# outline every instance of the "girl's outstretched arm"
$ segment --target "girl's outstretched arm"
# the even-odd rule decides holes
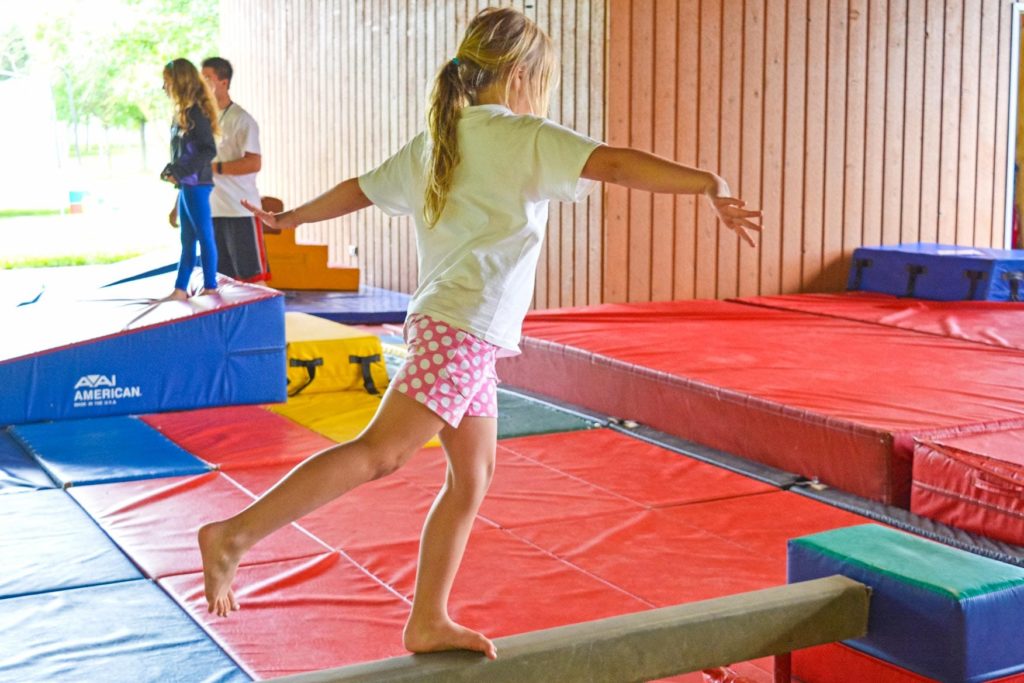
[[[346,180],[314,199],[294,209],[276,214],[265,211],[242,199],[242,204],[247,209],[260,218],[264,225],[274,229],[286,229],[295,228],[305,223],[316,222],[345,215],[370,206],[372,203],[362,191],[356,178]]]
[[[686,166],[653,154],[629,148],[622,148],[603,145],[594,150],[581,172],[583,178],[622,185],[631,188],[660,193],[681,194],[704,194],[712,203],[719,218],[725,226],[734,231],[752,246],[756,245],[750,232],[760,232],[763,228],[750,219],[760,219],[761,211],[744,209],[744,201],[730,196],[729,186],[723,178],[709,171]]]

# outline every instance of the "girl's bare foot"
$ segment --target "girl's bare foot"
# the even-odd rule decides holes
[[[198,542],[202,557],[204,578],[205,592],[209,612],[225,618],[232,611],[238,610],[239,606],[231,587],[240,558],[240,553],[233,549],[226,535],[223,522],[204,525],[198,532]]]
[[[197,296],[201,296],[214,295],[218,294],[219,292],[217,288],[203,288],[198,292]]]
[[[185,301],[189,298],[187,293],[183,290],[179,289],[174,289],[172,293],[161,300],[162,301]]]
[[[496,659],[496,649],[492,641],[480,633],[464,627],[448,619],[426,623],[415,622],[410,618],[405,627],[403,635],[404,646],[411,652],[422,653],[461,649],[481,652],[491,659]]]

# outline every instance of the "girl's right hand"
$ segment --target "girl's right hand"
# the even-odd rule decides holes
[[[727,182],[715,174],[711,174],[713,179],[712,186],[705,192],[713,205],[720,221],[728,228],[734,232],[751,246],[757,246],[751,233],[758,233],[762,232],[762,226],[750,219],[760,219],[763,213],[759,210],[746,210],[743,200],[731,196],[731,192]]]
[[[298,226],[298,222],[294,218],[293,213],[289,211],[282,212],[277,214],[265,211],[261,208],[255,206],[243,198],[240,203],[248,210],[261,220],[262,224],[267,227],[278,230],[294,228]]]
[[[722,224],[734,232],[752,247],[757,246],[752,234],[759,234],[764,228],[750,219],[760,219],[762,215],[761,210],[749,210],[744,208],[745,204],[741,199],[732,197],[717,197],[711,199],[718,217]]]

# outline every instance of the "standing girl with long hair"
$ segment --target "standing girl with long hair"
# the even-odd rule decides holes
[[[199,533],[209,611],[225,616],[239,606],[230,586],[241,557],[255,542],[360,484],[396,471],[430,438],[438,433],[448,461],[446,478],[423,526],[413,605],[404,632],[405,647],[414,652],[469,648],[496,657],[494,645],[486,636],[454,622],[447,612],[448,597],[477,511],[491,481],[495,461],[497,425],[495,358],[518,353],[521,325],[532,299],[536,265],[545,232],[549,200],[580,200],[596,180],[652,191],[706,195],[723,225],[751,243],[760,211],[746,210],[719,176],[640,151],[606,146],[544,118],[556,68],[551,41],[532,21],[514,9],[485,9],[472,20],[456,55],[439,70],[430,102],[427,129],[373,171],[344,182],[294,210],[274,215],[248,205],[270,227],[287,228],[344,215],[374,204],[392,215],[412,215],[416,229],[420,279],[404,329],[409,352],[369,426],[355,440],[329,448],[305,460],[269,491],[233,518],[204,526]]]
[[[167,300],[184,300],[188,298],[188,284],[196,261],[196,242],[200,244],[204,286],[200,294],[214,293],[217,288],[217,251],[210,206],[210,195],[213,189],[213,176],[211,163],[217,153],[215,137],[220,132],[216,105],[209,87],[196,68],[188,59],[178,58],[168,63],[163,70],[164,90],[175,106],[171,130],[171,160],[161,173],[161,179],[174,184],[179,190],[178,198],[169,218],[172,225],[181,224],[181,253],[174,290]]]

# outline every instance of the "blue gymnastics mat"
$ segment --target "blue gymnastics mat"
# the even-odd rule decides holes
[[[910,243],[897,245],[858,248],[854,251],[847,289],[851,291],[869,291],[899,296],[942,301],[1024,301],[1024,251],[926,243]]]
[[[142,681],[178,682],[233,683],[252,680],[158,587],[146,579],[11,598],[0,601],[0,681],[102,681],[106,683],[138,683]]]
[[[52,489],[56,485],[45,472],[6,431],[0,431],[0,494],[20,493],[42,489]]]
[[[160,278],[146,278],[99,290],[83,288],[77,299],[56,298],[13,309],[4,319],[9,334],[0,337],[0,385],[10,389],[0,393],[0,425],[60,419],[76,419],[228,405],[277,402],[286,400],[284,297],[276,290],[220,278],[217,295],[193,297],[184,302],[159,300],[167,290]],[[201,272],[194,272],[193,286]]]
[[[0,598],[139,579],[143,576],[90,517],[65,491],[52,489],[11,496],[0,496],[0,555],[3,559],[3,568],[0,572]],[[4,610],[0,601],[0,612]]]
[[[95,484],[198,474],[212,470],[211,466],[182,449],[153,428],[134,417],[113,417],[15,426],[10,429],[12,435],[36,458],[60,486]]]
[[[407,294],[369,286],[362,286],[358,292],[309,291],[285,290],[285,310],[307,313],[341,323],[354,324],[371,324],[400,323],[404,322],[411,297]]]

